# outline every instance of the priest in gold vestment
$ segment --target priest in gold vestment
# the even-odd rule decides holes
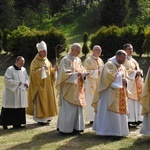
[[[142,72],[143,72],[140,68],[138,63],[132,56],[133,50],[133,46],[130,44],[125,44],[123,47],[124,50],[126,51],[127,55],[124,65],[128,72],[129,78],[130,76],[130,81],[128,85],[128,89],[130,92],[130,94],[128,96],[128,107],[129,111],[128,118],[129,126],[132,125],[138,125],[142,122],[143,118],[143,116],[141,114],[142,107],[140,103],[141,96],[143,87],[143,81]]]
[[[149,67],[148,72],[146,76],[145,83],[143,88],[142,97],[140,101],[140,102],[142,106],[142,115],[144,116],[141,129],[140,128],[140,133],[146,135],[150,135],[150,69]]]
[[[104,64],[103,60],[100,58],[99,57],[101,54],[102,50],[100,46],[99,45],[95,45],[93,48],[93,53],[87,58],[86,59],[84,63],[84,67],[90,74],[86,77],[85,86],[85,91],[86,105],[86,109],[85,107],[86,113],[86,117],[85,119],[91,123],[94,121],[94,117],[95,113],[93,107],[91,105],[93,98],[97,83]]]
[[[125,68],[122,64],[124,63],[126,56],[126,52],[123,50],[119,50],[116,52],[116,56],[113,57],[109,59],[107,63],[104,65],[95,93],[92,104],[95,110],[95,116],[93,126],[93,130],[97,132],[95,133],[99,135],[110,136],[128,136],[129,133],[127,115],[128,112],[127,107],[127,88],[126,90],[127,84],[127,80],[128,76]]]
[[[56,83],[56,87],[59,100],[59,112],[57,124],[57,130],[62,133],[84,132],[84,125],[83,108],[85,105],[84,85],[84,80],[85,70],[79,57],[77,56],[80,54],[81,50],[81,45],[77,43],[74,43],[71,47],[71,52],[68,54],[61,60],[60,65],[58,71],[58,75]]]
[[[52,117],[57,115],[56,101],[55,94],[55,89],[54,91],[55,83],[55,79],[54,75],[56,70],[55,68],[52,68],[52,64],[50,62],[47,57],[47,47],[45,42],[43,41],[42,41],[36,45],[38,52],[38,53],[32,61],[30,67],[30,81],[28,93],[28,103],[27,114],[32,115],[35,121],[42,125],[48,124]]]

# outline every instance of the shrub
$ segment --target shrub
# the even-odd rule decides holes
[[[116,51],[122,48],[124,44],[128,43],[132,44],[135,51],[135,52],[141,56],[142,56],[143,52],[142,46],[144,41],[144,27],[140,26],[139,27],[134,25],[130,26],[128,26],[120,28],[116,26],[104,27],[100,28],[96,33],[91,35],[91,43],[90,47],[92,47],[97,44],[101,46],[103,50],[103,55],[107,57],[109,57],[115,55]]]
[[[48,31],[38,31],[34,29],[31,30],[25,26],[21,26],[17,28],[17,30],[12,31],[10,35],[8,37],[8,47],[10,52],[15,55],[20,55],[25,56],[32,59],[35,55],[37,53],[36,44],[42,41],[45,41],[47,45],[48,53],[48,58],[55,58],[55,47],[59,44],[61,44],[64,51],[66,47],[66,39],[64,35],[65,34],[63,34],[55,28],[50,28],[50,30]]]
[[[95,45],[100,45],[102,47],[103,53],[104,56],[109,57],[114,55],[119,48],[120,50],[120,41],[119,43],[120,35],[120,31],[121,29],[119,27],[115,26],[110,26],[109,28],[105,27],[100,28],[95,34],[91,35],[91,43],[90,48],[91,48]]]
[[[143,52],[144,54],[148,54],[149,56],[150,52],[150,27],[146,28],[145,31],[144,37],[145,37],[143,44]]]

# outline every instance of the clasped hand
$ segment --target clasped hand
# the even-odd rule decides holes
[[[136,74],[136,76],[141,76],[142,75],[140,71],[139,70]]]
[[[26,83],[25,83],[20,82],[19,85],[20,87],[22,83],[23,84],[24,84],[24,87],[28,88],[28,84]]]
[[[44,70],[48,70],[48,67],[46,65],[42,66],[46,69]]]
[[[81,76],[83,76],[84,77],[90,74],[88,73],[79,73],[76,75]]]
[[[127,87],[127,82],[126,78],[124,78],[122,79],[123,87]]]

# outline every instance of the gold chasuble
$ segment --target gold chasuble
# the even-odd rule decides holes
[[[122,65],[117,66],[114,62],[110,61],[109,61],[105,64],[100,77],[98,83],[94,96],[93,100],[92,105],[94,108],[95,112],[97,112],[98,101],[99,101],[101,97],[101,93],[105,90],[107,90],[109,96],[108,103],[108,109],[114,112],[121,114],[127,114],[128,110],[127,109],[127,91],[125,86],[123,85],[122,84],[122,88],[115,88],[110,86],[116,78],[117,76],[117,74],[120,70],[123,74],[122,73],[123,78],[124,78],[128,77],[127,72],[124,66]]]
[[[141,100],[140,102],[142,106],[142,114],[145,114],[150,112],[150,69],[149,67],[148,73],[147,73],[144,86]]]
[[[131,79],[129,84],[128,89],[131,93],[128,95],[129,99],[136,100],[138,100],[138,102],[141,98],[143,87],[143,78],[141,76],[137,76],[137,75],[132,79]],[[132,77],[136,71],[140,71],[141,73],[143,72],[139,67],[139,65],[136,60],[131,57],[132,58],[128,57],[130,58],[127,57],[124,64],[123,64],[127,70],[129,77],[132,78]]]
[[[104,64],[103,60],[102,59],[98,57],[98,58],[93,56],[92,54],[91,56],[90,56],[85,60],[84,65],[85,69],[91,72],[93,71],[93,74],[95,70],[98,70],[100,74],[101,72],[102,69],[101,69]],[[90,89],[89,94],[94,95],[95,90],[97,85],[98,79],[98,77],[101,75],[99,74],[97,78],[93,78],[92,76],[92,72],[90,75],[86,77],[89,81],[90,85]]]
[[[58,75],[56,83],[57,95],[59,98],[59,105],[63,104],[62,103],[62,99],[63,99],[75,105],[78,105],[85,106],[86,102],[85,103],[84,86],[84,81],[82,76],[78,76],[77,78],[77,82],[75,83],[71,83],[66,81],[73,75],[79,73],[84,73],[85,70],[80,59],[81,58],[75,57],[74,58],[71,54],[67,54],[62,60],[60,64],[60,66],[58,70]]]
[[[51,117],[57,115],[56,101],[54,88],[55,84],[55,80],[54,76],[55,70],[52,66],[48,59],[46,58],[43,59],[37,54],[31,63],[30,70],[30,81],[28,93],[28,103],[27,114],[32,115],[34,114],[34,104],[36,108],[36,117],[39,118],[44,118]],[[41,79],[42,73],[42,68],[45,64],[48,68],[49,69],[44,71],[46,71],[46,78]]]

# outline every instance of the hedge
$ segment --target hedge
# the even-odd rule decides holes
[[[47,45],[48,54],[48,58],[50,59],[55,58],[55,49],[57,45],[62,45],[62,51],[65,51],[66,47],[67,47],[65,35],[53,27],[48,30],[50,31],[39,31],[35,29],[31,29],[25,26],[19,26],[16,30],[12,31],[7,37],[7,43],[9,52],[10,52],[15,55],[20,55],[33,59],[33,58],[36,54],[37,53],[36,44],[42,41],[45,41]]]

